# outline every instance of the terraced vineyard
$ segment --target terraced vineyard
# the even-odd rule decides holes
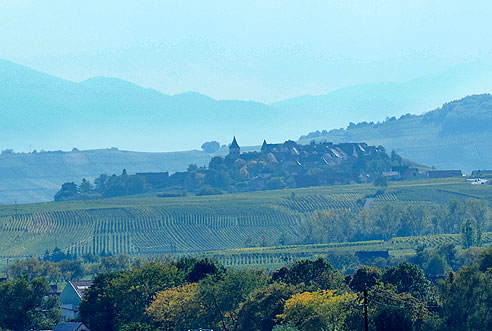
[[[268,246],[280,245],[281,240],[294,242],[300,238],[299,226],[302,219],[317,210],[362,208],[361,201],[371,200],[371,205],[388,202],[403,204],[409,201],[420,201],[426,203],[442,203],[452,198],[482,197],[492,202],[492,185],[470,186],[463,178],[442,180],[394,182],[382,193],[371,185],[351,185],[245,193],[202,197],[156,198],[142,197],[41,204],[0,206],[0,259],[7,257],[40,256],[47,250],[57,247],[72,254],[99,254],[103,252],[114,254],[125,253],[133,255],[167,253],[182,254],[186,253],[236,249],[261,243]],[[428,244],[445,240],[421,237],[393,238],[395,245]],[[269,255],[255,257],[256,261],[281,261],[283,253],[276,252]],[[240,264],[236,257],[225,264]],[[309,247],[310,254],[318,252],[314,248]],[[334,249],[339,246],[329,246]],[[299,251],[295,254],[305,254]]]
[[[282,205],[299,212],[312,212],[317,210],[338,209],[347,209],[356,208],[356,201],[363,195],[355,193],[342,193],[338,194],[314,195],[308,195],[300,197],[292,197],[280,203]]]
[[[0,235],[6,245],[2,245],[1,255],[15,256],[44,251],[58,246],[72,254],[99,254],[103,252],[115,254],[123,253],[132,254],[144,254],[170,252],[193,252],[238,247],[242,247],[245,241],[250,237],[257,240],[262,236],[277,239],[283,234],[293,237],[297,236],[298,219],[295,214],[266,207],[249,213],[245,210],[241,211],[222,208],[211,211],[205,209],[186,212],[172,206],[165,208],[156,206],[141,208],[133,207],[62,211],[18,215],[2,218]],[[39,250],[40,245],[43,250]]]

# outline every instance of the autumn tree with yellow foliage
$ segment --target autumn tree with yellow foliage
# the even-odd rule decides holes
[[[301,331],[308,331],[317,329],[336,330],[343,330],[346,313],[345,307],[356,299],[356,295],[347,293],[338,295],[336,290],[319,290],[314,292],[305,292],[293,295],[284,305],[284,313],[278,316],[280,322],[290,324],[296,327]]]
[[[190,283],[181,286],[172,288],[158,293],[152,303],[147,309],[147,313],[152,319],[154,321],[162,325],[163,328],[167,330],[176,330],[198,328],[200,327],[200,321],[199,317],[203,314],[202,308],[197,298],[198,288],[198,283]]]

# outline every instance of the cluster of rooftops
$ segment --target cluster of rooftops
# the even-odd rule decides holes
[[[340,182],[340,183],[360,180],[359,174],[339,170],[329,171],[323,174],[318,173],[314,175],[307,173],[312,169],[330,169],[334,166],[350,162],[355,162],[359,159],[369,160],[385,152],[383,147],[370,146],[365,143],[349,143],[315,142],[305,145],[299,144],[289,139],[283,143],[268,143],[264,140],[260,150],[251,152],[241,153],[241,148],[234,136],[229,148],[229,153],[225,158],[249,161],[266,160],[276,169],[295,176],[296,187],[328,185]],[[380,175],[393,179],[439,178],[463,176],[460,170],[431,170],[423,171],[408,165],[393,166],[390,171],[384,172]],[[164,183],[168,185],[183,185],[188,172],[178,172],[170,176],[166,173],[137,173],[137,175],[144,177],[150,185],[159,185]],[[208,167],[201,167],[197,171],[204,174],[208,171]],[[265,173],[261,177],[269,175]]]
[[[273,163],[278,163],[290,160],[296,160],[299,165],[307,165],[312,166],[317,163],[327,165],[332,165],[343,160],[354,157],[356,158],[362,155],[368,155],[380,152],[379,148],[374,146],[369,146],[364,143],[344,143],[336,144],[329,142],[312,143],[307,145],[301,145],[289,139],[283,143],[277,144],[269,144],[264,139],[260,152],[240,153],[240,147],[235,136],[229,148],[229,157],[240,157],[246,160],[253,159],[262,154],[266,154]]]

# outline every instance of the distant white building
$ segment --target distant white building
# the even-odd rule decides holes
[[[92,281],[68,281],[65,287],[61,293],[59,298],[61,306],[62,321],[66,322],[75,320],[78,316],[78,309],[81,301],[83,297],[85,291],[92,285]]]
[[[485,179],[477,178],[473,179],[467,179],[467,181],[471,183],[473,185],[478,185],[485,184],[490,180]]]

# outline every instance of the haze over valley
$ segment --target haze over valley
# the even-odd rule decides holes
[[[0,331],[165,331],[188,330],[241,331],[403,331],[492,331],[492,1],[358,0],[330,1],[217,0],[101,1],[0,1]]]
[[[230,100],[218,100],[193,92],[188,92],[172,96],[119,79],[104,77],[96,77],[77,83],[39,72],[4,60],[0,60],[0,105],[2,109],[2,121],[0,125],[0,136],[1,148],[24,152],[32,150],[42,150],[100,149],[115,147],[125,150],[148,152],[164,152],[197,149],[204,141],[215,140],[227,144],[235,132],[244,147],[259,145],[263,138],[278,142],[299,137],[311,131],[344,127],[350,122],[381,121],[387,117],[398,116],[409,113],[420,114],[439,107],[444,103],[470,94],[485,93],[492,90],[492,66],[485,63],[476,63],[452,67],[445,71],[421,77],[405,82],[377,82],[338,89],[325,95],[313,96],[301,96],[270,104],[252,101]]]
[[[0,203],[50,201],[62,183],[86,178],[92,179],[103,173],[119,173],[124,168],[131,173],[150,171],[184,171],[190,164],[207,165],[213,155],[200,150],[199,146],[205,141],[217,140],[226,146],[235,132],[242,147],[251,150],[258,149],[263,139],[273,143],[301,137],[301,143],[308,143],[312,140],[338,142],[365,142],[392,150],[413,161],[442,169],[460,169],[469,173],[473,170],[492,168],[492,150],[487,143],[492,135],[492,126],[487,124],[490,111],[490,95],[477,96],[450,103],[454,118],[463,119],[462,125],[455,126],[451,116],[434,116],[434,120],[427,120],[431,115],[405,116],[394,122],[392,118],[407,114],[422,114],[462,96],[487,91],[492,75],[492,67],[481,63],[463,65],[403,83],[373,83],[339,89],[325,95],[315,96],[301,96],[268,105],[260,102],[232,100],[218,100],[193,92],[171,96],[116,78],[97,77],[78,83],[39,72],[4,60],[0,60],[0,104],[3,110],[0,126],[0,141],[5,152],[1,156]],[[346,127],[349,123],[382,122],[376,125],[350,125],[347,130],[333,130]],[[7,153],[9,149],[19,152],[36,151],[32,154]],[[306,134],[320,129],[320,134]],[[228,153],[223,147],[218,155]]]

